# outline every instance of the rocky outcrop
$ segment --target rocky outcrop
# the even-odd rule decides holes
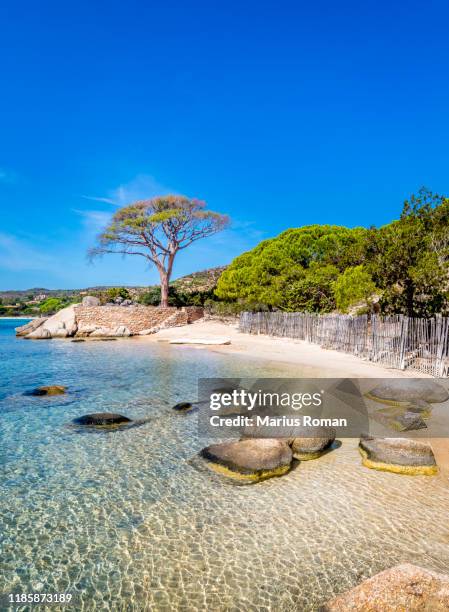
[[[361,436],[359,444],[359,449],[362,456],[362,462],[364,466],[374,469],[402,474],[415,475],[431,475],[437,473],[438,470],[433,452],[431,446],[426,442],[404,438],[385,438],[366,436]]]
[[[28,323],[22,326],[15,328],[16,336],[26,336],[40,327],[47,321],[47,317],[37,318],[32,320]]]
[[[294,458],[301,460],[309,460],[318,458],[326,452],[331,446],[335,440],[336,434],[335,429],[328,427],[309,427],[307,433],[307,437],[296,437],[291,441],[291,446]]]
[[[74,336],[77,330],[77,326],[75,314],[75,306],[71,305],[61,310],[51,317],[46,320],[44,324],[40,326],[25,337],[33,339],[64,338]]]
[[[441,612],[449,610],[449,576],[431,571],[411,564],[402,564],[386,570],[363,582],[354,588],[334,598],[321,608],[322,612],[427,612]]]
[[[50,331],[42,326],[25,336],[23,337],[26,339],[33,339],[37,340],[42,339],[51,339],[52,337]]]
[[[97,304],[98,298],[87,296],[83,300],[83,304],[72,305],[60,311],[48,319],[35,320],[28,324],[17,329],[17,334],[26,338],[35,339],[65,338],[74,336],[81,337],[103,338],[114,337],[127,337],[138,334],[154,333],[165,327],[173,327],[188,324],[202,316],[203,310],[195,307],[177,308],[161,308],[130,304],[124,309],[122,305],[101,306]]]
[[[52,385],[48,386],[42,386],[32,390],[33,391],[26,392],[26,395],[37,396],[48,396],[61,395],[66,393],[66,387],[61,385]]]
[[[285,441],[277,439],[245,439],[243,440],[235,441],[212,445],[205,448],[200,452],[200,457],[205,460],[207,466],[215,472],[229,478],[248,483],[254,483],[272,477],[282,475],[289,471],[292,460],[292,451]]]

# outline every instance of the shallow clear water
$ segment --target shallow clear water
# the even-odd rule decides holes
[[[287,476],[239,488],[195,467],[190,460],[207,441],[198,440],[196,416],[173,413],[172,404],[195,397],[197,380],[201,376],[289,376],[300,372],[216,353],[130,339],[111,342],[28,341],[13,338],[15,321],[0,321],[0,592],[72,592],[77,599],[73,610],[316,610],[324,601],[375,573],[404,560],[440,571],[449,572],[449,486],[447,477],[406,477],[362,468],[354,440],[345,440],[341,447],[318,460],[300,463]],[[103,411],[119,412],[135,418],[152,417],[141,427],[115,432],[78,433],[65,425],[81,414]],[[23,396],[25,391],[44,384],[67,384],[69,394],[50,398]]]

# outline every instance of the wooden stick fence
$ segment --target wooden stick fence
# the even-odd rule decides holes
[[[383,317],[377,316],[324,315],[308,313],[260,312],[243,312],[240,316],[240,331],[253,334],[260,334],[304,340],[321,346],[325,348],[339,350],[393,368],[418,370],[436,377],[449,377],[449,319],[440,316],[430,319],[411,318],[401,315],[395,315]]]

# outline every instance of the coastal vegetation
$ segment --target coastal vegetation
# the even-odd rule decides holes
[[[144,258],[156,267],[159,273],[161,293],[160,306],[166,308],[169,304],[169,286],[176,254],[200,239],[210,236],[224,229],[229,223],[228,216],[206,209],[206,202],[177,195],[167,195],[137,202],[121,208],[114,215],[111,222],[98,237],[96,246],[90,250],[90,256],[95,257],[107,254],[136,255]]]
[[[432,193],[424,188],[404,202],[401,218],[379,228],[351,228],[327,225],[316,225],[288,229],[275,238],[263,241],[252,250],[237,257],[220,277],[215,296],[235,310],[280,310],[288,312],[301,311],[327,313],[335,311],[347,312],[355,306],[355,313],[374,311],[384,314],[405,314],[412,316],[428,317],[438,313],[447,314],[449,309],[448,263],[449,259],[449,199]]]
[[[41,288],[0,292],[0,316],[40,316],[41,314],[50,315],[71,304],[80,303],[84,297],[88,295],[98,297],[102,304],[113,302],[117,299],[128,299],[135,303],[158,306],[160,302],[160,286],[154,285],[146,287],[133,287],[129,286],[107,287],[102,286],[79,289],[52,290]],[[222,266],[192,273],[171,281],[169,287],[169,306],[201,306],[207,301],[213,301],[214,291],[218,279],[226,267]],[[49,311],[49,304],[53,308]]]

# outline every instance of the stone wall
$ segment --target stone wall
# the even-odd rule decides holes
[[[133,335],[165,324],[171,327],[191,323],[203,316],[203,308],[192,307],[178,308],[173,307],[163,308],[139,305],[131,306],[87,306],[77,305],[75,309],[75,316],[79,331],[95,327],[113,330],[124,325]]]

